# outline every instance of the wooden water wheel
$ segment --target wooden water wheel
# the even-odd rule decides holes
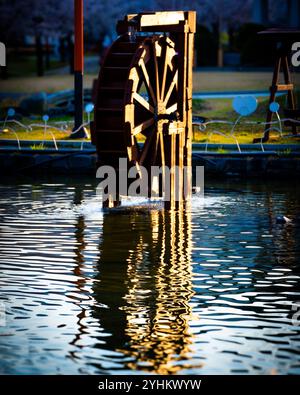
[[[112,44],[105,58],[98,78],[94,121],[92,132],[92,141],[96,146],[100,164],[111,165],[118,171],[119,158],[127,158],[129,166],[135,166],[137,170],[144,166],[150,174],[151,165],[171,169],[176,166],[180,169],[177,173],[171,171],[170,182],[170,192],[166,207],[173,207],[184,199],[183,168],[191,165],[191,127],[192,115],[191,110],[193,46],[193,34],[195,30],[195,12],[161,12],[161,13],[129,15],[116,26],[120,37]],[[166,177],[164,169],[160,179],[160,196],[165,193]],[[149,183],[148,195],[151,195],[151,184]],[[110,206],[113,202],[106,202]]]

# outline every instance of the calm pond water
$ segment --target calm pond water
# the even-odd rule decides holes
[[[57,183],[27,180],[17,183],[8,180],[0,185],[0,310],[0,374],[132,374],[144,372],[152,373],[209,374],[300,374],[300,368],[300,292],[300,189],[294,184],[221,183],[211,182],[206,184],[205,207],[195,194],[189,211],[168,214],[158,205],[128,206],[122,210],[103,213],[95,191],[94,182],[88,180]],[[275,217],[282,213],[293,219],[289,225],[276,224]]]

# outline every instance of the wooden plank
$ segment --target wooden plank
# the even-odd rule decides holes
[[[294,85],[292,84],[277,84],[279,85],[272,86],[270,87],[270,91],[276,91],[274,92],[281,91],[287,91],[292,90],[294,89]]]
[[[158,45],[155,41],[153,44],[153,52],[154,66],[155,80],[156,94],[156,98],[159,103],[160,100],[160,88],[159,77],[159,73],[157,57],[157,50],[156,45]]]
[[[181,82],[178,87],[178,110],[180,117],[181,121],[185,122],[186,118],[186,112],[185,114],[186,104],[186,97],[187,75],[187,65],[190,61],[187,56],[188,56],[187,49],[187,33],[183,33],[178,35],[179,49],[180,54],[179,58],[178,67],[178,73]]]
[[[282,66],[284,77],[284,78],[286,85],[290,87],[288,90],[287,97],[288,105],[290,109],[295,109],[295,100],[294,93],[293,91],[294,87],[291,80],[288,57],[287,53],[286,53],[282,60]],[[297,133],[297,128],[295,124],[293,124],[292,127],[292,131],[295,136]]]
[[[138,14],[130,14],[125,17],[124,20],[118,21],[117,30],[118,34],[125,34],[131,26],[137,31],[142,31],[155,32],[159,31],[164,32],[188,32],[195,33],[196,29],[196,12],[192,11],[165,11],[163,12],[153,12]],[[183,22],[187,22],[186,26],[182,21]]]
[[[178,137],[174,134],[170,135],[171,141],[171,160],[170,167],[171,171],[170,182],[170,190],[171,188],[170,195],[170,209],[175,209],[176,203],[175,205],[176,197],[176,187],[177,189],[175,166],[176,168],[176,145],[177,147],[176,141],[176,137]]]
[[[168,60],[169,53],[169,49],[168,45],[165,45],[163,55],[164,59],[163,60],[163,69],[162,78],[161,95],[161,100],[164,100],[165,89],[167,72]]]
[[[193,68],[194,42],[194,34],[190,32],[187,36],[187,47],[189,61],[187,71],[187,98],[186,107],[187,105],[186,113],[187,111],[186,120],[186,125],[185,148],[185,155],[184,166],[186,166],[188,170],[186,176],[186,180],[188,184],[184,186],[186,190],[186,198],[190,199],[192,192],[192,186],[190,181],[192,174],[192,102]]]
[[[166,109],[166,114],[170,114],[176,112],[176,111],[178,107],[178,103],[177,102],[173,104],[173,105]]]
[[[183,153],[184,143],[185,137],[183,133],[180,133],[176,135],[176,166],[177,166],[179,170],[177,176],[175,188],[175,198],[176,200],[175,205],[176,209],[180,209],[182,201],[184,196],[183,191],[183,169],[184,151]]]
[[[157,100],[151,84],[149,75],[146,68],[144,61],[143,60],[140,64],[143,74],[144,78],[144,82],[149,93],[150,94],[154,104],[156,105],[157,104]]]
[[[140,28],[145,27],[149,28],[154,27],[167,26],[178,25],[180,21],[184,21],[185,20],[185,16],[183,11],[167,11],[165,12],[156,12],[152,14],[144,14],[140,16],[139,26]]]
[[[153,138],[155,134],[154,130],[147,138],[144,144],[141,155],[139,160],[139,164],[142,166],[147,157]]]
[[[166,167],[170,168],[171,166],[171,135],[164,135],[164,139],[165,155],[165,163]],[[171,186],[170,184],[169,199],[164,201],[164,206],[166,210],[170,210],[171,208]],[[166,183],[164,178],[163,180],[163,184],[162,188],[164,193],[166,193]]]
[[[196,12],[194,11],[186,11],[185,14],[185,19],[186,19],[188,23],[187,24],[189,28],[189,33],[195,33],[196,31]]]
[[[132,133],[133,136],[135,136],[145,130],[149,127],[154,124],[154,119],[152,118],[149,119],[143,122],[139,125],[133,128]]]
[[[139,93],[135,92],[133,95],[133,99],[134,99],[140,103],[144,108],[153,113],[154,113],[154,109],[152,105],[145,100]]]
[[[166,164],[165,152],[165,148],[163,132],[162,131],[159,133],[160,139],[161,156],[161,166],[163,166],[163,178],[165,178],[165,170],[164,168]]]
[[[173,90],[177,82],[178,75],[178,71],[177,69],[174,75],[171,83],[166,94],[165,99],[164,97],[164,102],[165,106],[166,106],[169,100]]]

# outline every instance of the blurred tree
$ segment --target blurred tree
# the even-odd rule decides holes
[[[205,26],[197,24],[197,29],[195,37],[195,53],[197,62],[196,63],[197,66],[215,66],[217,63],[217,58],[216,54],[217,54],[218,43],[214,34]]]
[[[112,39],[116,36],[115,27],[118,20],[123,18],[123,16],[129,13],[136,13],[144,11],[148,11],[157,9],[156,1],[152,0],[133,0],[129,1],[119,0],[85,0],[85,32],[86,36],[90,41],[102,39],[107,35]],[[158,8],[163,9],[163,6]]]
[[[72,28],[73,18],[73,0],[66,0],[62,1],[54,0],[48,0],[44,2],[37,0],[2,0],[0,3],[0,8],[1,40],[5,42],[8,46],[12,46],[16,48],[26,42],[26,37],[35,37],[35,45],[37,61],[37,73],[40,77],[44,72],[43,47],[46,37],[54,36],[58,36],[65,33]]]
[[[85,0],[85,19],[86,37],[88,41],[94,41],[107,34],[114,36],[115,24],[124,14],[154,10],[197,10],[198,24],[205,25],[211,29],[214,24],[218,24],[220,32],[230,26],[239,27],[242,23],[251,22],[252,0],[131,0],[127,1],[119,0]],[[40,27],[41,34],[54,35],[66,34],[73,28],[73,0],[49,0],[45,1],[35,0],[0,0],[0,20],[1,26],[0,39],[8,44],[22,42],[26,35],[34,34],[35,26],[33,20],[35,16],[43,16],[44,20]],[[270,18],[274,24],[283,18],[283,8],[282,0],[273,0],[270,9]]]
[[[97,44],[99,52],[105,37],[106,41],[115,39],[115,26],[118,19],[122,18],[127,13],[135,13],[156,10],[197,10],[197,20],[198,24],[206,27],[213,34],[212,38],[207,30],[201,30],[201,34],[211,42],[217,43],[214,55],[209,57],[216,58],[217,47],[219,48],[220,62],[223,48],[221,37],[224,37],[224,32],[229,32],[230,48],[234,49],[234,41],[236,33],[243,24],[251,21],[253,0],[127,0],[85,0],[85,41],[89,44]],[[0,23],[1,27],[0,38],[6,45],[16,47],[24,44],[26,36],[40,36],[42,41],[44,37],[56,38],[58,43],[61,38],[60,53],[62,59],[71,58],[67,52],[67,39],[73,30],[73,6],[74,0],[0,0]],[[270,6],[270,18],[273,24],[283,19],[282,0],[273,0]],[[203,50],[199,54],[202,63],[206,44],[198,38],[197,42]]]
[[[221,38],[224,37],[224,32],[227,32],[233,25],[238,26],[249,19],[250,15],[251,5],[252,0],[216,0],[212,1],[208,0],[203,0],[199,8],[198,20],[204,20],[206,24],[213,26],[214,40],[217,41],[217,63],[221,68],[223,65],[223,56],[224,46]]]
[[[66,0],[62,1],[56,0],[47,0],[47,2],[36,0],[1,0],[0,6],[1,39],[9,45],[15,45],[22,44],[26,35],[36,35],[37,26],[41,35],[58,35],[62,33],[66,33],[72,27],[73,19],[73,0]]]
[[[264,30],[264,26],[259,24],[249,23],[242,25],[238,32],[236,40],[236,45],[241,55],[241,64],[249,66],[269,66],[273,64],[274,60],[275,47],[276,47],[275,43],[265,42],[257,35],[258,32]]]

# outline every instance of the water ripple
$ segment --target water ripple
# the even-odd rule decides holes
[[[5,310],[5,323],[0,321],[0,348],[1,362],[0,373],[21,374],[87,374],[148,372],[152,373],[211,374],[249,373],[254,374],[300,374],[300,328],[294,313],[300,308],[300,293],[299,192],[296,186],[251,184],[245,185],[212,185],[208,190],[203,204],[197,196],[193,196],[191,209],[174,213],[163,212],[161,204],[152,203],[149,207],[143,202],[129,201],[124,209],[103,213],[93,183],[72,182],[68,183],[18,184],[5,184],[0,186],[0,288],[0,308]],[[276,225],[276,215],[283,213],[293,220],[288,226]]]

